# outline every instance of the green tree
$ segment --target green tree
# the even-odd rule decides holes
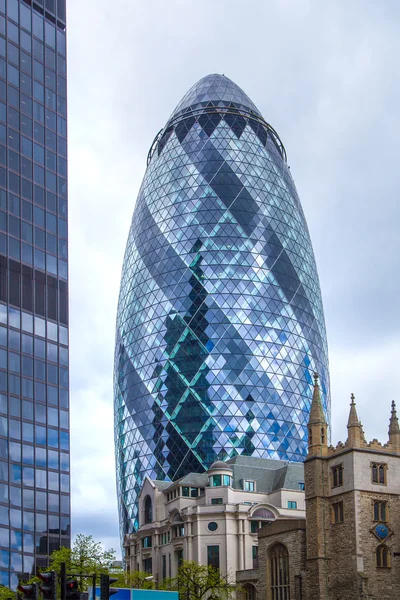
[[[154,589],[154,583],[152,579],[149,579],[149,574],[141,571],[126,572],[121,569],[117,572],[113,571],[112,576],[118,578],[117,582],[113,583],[113,587],[129,588],[140,589]]]
[[[49,561],[49,569],[60,573],[61,563],[65,563],[67,573],[80,574],[95,574],[98,576],[102,573],[109,574],[116,557],[114,549],[104,550],[100,542],[95,542],[92,536],[86,536],[82,534],[78,534],[72,545],[72,549],[62,547],[51,554]],[[92,585],[92,580],[81,578],[80,585],[81,590],[86,589],[88,585]]]
[[[8,588],[4,586],[0,585],[0,600],[15,600],[15,592],[13,592]]]
[[[192,561],[183,561],[178,570],[177,577],[164,581],[163,586],[164,589],[179,591],[180,600],[229,600],[233,599],[238,588],[237,586],[229,581],[227,577],[222,576],[219,570],[209,566],[200,565]]]

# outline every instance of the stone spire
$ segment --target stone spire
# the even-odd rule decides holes
[[[354,394],[352,392],[351,396],[351,400],[349,417],[347,426],[348,430],[348,434],[347,445],[353,447],[360,447],[362,439],[362,429],[360,421],[359,421],[356,409],[355,398]]]
[[[320,390],[319,383],[319,378],[317,373],[314,373],[314,385],[313,396],[312,400],[309,421],[309,425],[314,424],[326,424],[326,422],[321,400]]]
[[[328,428],[322,404],[318,378],[318,374],[314,372],[314,387],[308,426],[308,455],[311,456],[327,454],[328,446],[327,442]]]
[[[392,401],[391,414],[389,426],[389,442],[392,446],[394,451],[400,454],[400,430],[399,423],[396,410],[396,406],[395,401]]]

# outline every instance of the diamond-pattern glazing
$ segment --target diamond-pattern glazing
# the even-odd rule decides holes
[[[324,407],[330,417],[329,382],[326,334],[318,277],[307,225],[279,137],[240,88],[223,75],[210,75],[199,81],[185,96],[152,146],[148,166],[135,207],[124,260],[117,319],[114,385],[117,480],[122,535],[138,528],[137,496],[145,476],[155,479],[176,479],[191,471],[201,472],[217,459],[226,459],[237,454],[301,461],[305,456],[313,370],[320,374]]]

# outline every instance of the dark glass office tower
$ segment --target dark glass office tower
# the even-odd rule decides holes
[[[0,0],[0,584],[14,588],[21,574],[31,574],[36,567],[46,566],[48,553],[70,542],[68,317],[67,180],[66,61],[65,0]]]

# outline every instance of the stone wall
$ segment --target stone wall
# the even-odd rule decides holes
[[[257,600],[263,600],[271,598],[269,586],[269,567],[268,552],[274,544],[280,543],[286,546],[289,554],[290,584],[290,596],[291,600],[301,600],[300,594],[304,586],[304,580],[306,560],[305,531],[305,520],[280,520],[276,521],[269,526],[259,529],[259,548],[258,553],[259,559],[258,580],[256,585],[257,593]],[[305,600],[304,591],[302,592],[302,600]]]
[[[366,579],[366,588],[369,594],[368,598],[383,600],[391,600],[400,598],[400,495],[394,495],[359,492],[356,497],[357,506],[359,515],[359,524],[358,539],[359,545],[362,550],[363,566],[363,574]],[[389,512],[387,525],[391,533],[384,542],[389,548],[391,552],[391,569],[376,568],[376,548],[380,543],[373,531],[376,524],[373,520],[373,500],[382,500],[388,502]]]
[[[383,456],[373,452],[359,451],[355,450],[350,451],[346,450],[333,457],[314,457],[305,463],[306,513],[307,525],[307,545],[306,594],[304,598],[308,600],[389,600],[400,597],[400,496],[399,475],[396,463],[400,463],[400,458],[396,456]],[[376,549],[380,542],[374,532],[373,500],[387,501],[389,508],[389,519],[387,524],[390,530],[390,534],[385,542],[391,551],[391,568],[385,569],[376,567]],[[387,485],[374,485],[371,480],[371,461],[385,462],[389,464]],[[343,465],[343,485],[333,488],[329,469],[339,463]],[[335,502],[343,502],[344,514],[344,523],[333,523],[332,508]]]

